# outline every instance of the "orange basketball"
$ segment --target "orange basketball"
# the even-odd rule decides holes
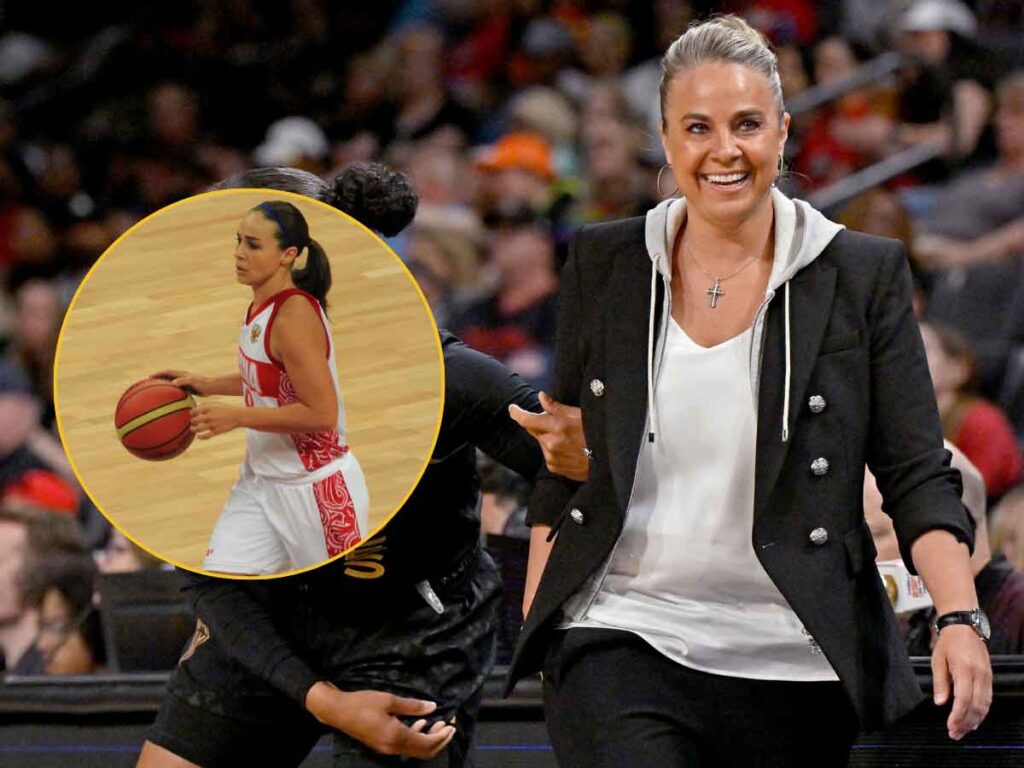
[[[150,460],[165,460],[178,456],[188,448],[194,438],[194,434],[190,430],[191,409],[196,405],[192,396],[184,390],[163,379],[145,379],[130,386],[119,400],[115,410],[115,425],[119,439],[126,449],[139,458]]]

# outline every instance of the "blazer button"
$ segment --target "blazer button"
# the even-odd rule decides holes
[[[585,517],[582,511],[577,508],[573,508],[570,512],[570,517],[575,524],[579,525],[583,525],[585,521]]]
[[[817,414],[821,413],[825,409],[827,402],[825,398],[821,395],[815,394],[810,397],[808,401],[808,406],[812,413]]]
[[[824,545],[828,540],[828,533],[825,528],[819,527],[812,530],[809,536],[810,541],[815,545],[818,546]]]
[[[597,398],[603,396],[605,389],[605,385],[600,379],[596,379],[592,379],[589,385],[592,392]]]
[[[828,460],[823,457],[818,457],[810,465],[811,472],[816,476],[820,477],[826,475],[830,467]]]

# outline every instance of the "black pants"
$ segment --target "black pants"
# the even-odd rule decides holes
[[[673,662],[633,633],[615,630],[573,629],[556,633],[544,667],[544,701],[547,725],[561,768],[705,768],[790,768],[794,767],[845,768],[857,730],[857,717],[839,682],[766,681],[729,677],[694,670]]]

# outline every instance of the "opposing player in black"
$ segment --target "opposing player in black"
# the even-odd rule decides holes
[[[139,760],[139,767],[180,766],[298,765],[329,725],[334,731],[335,766],[409,766],[399,755],[426,760],[430,766],[463,766],[472,737],[482,686],[493,665],[501,582],[496,567],[479,543],[479,487],[475,466],[477,448],[529,479],[543,464],[538,444],[507,416],[510,403],[534,412],[539,405],[535,393],[517,375],[443,331],[442,338],[446,376],[445,401],[439,438],[431,462],[413,494],[380,534],[343,559],[306,574],[269,581],[239,581],[193,576],[188,592],[199,620],[197,631],[169,682],[168,693]],[[356,176],[333,186],[348,189],[348,198],[324,197],[330,190],[316,177],[289,169],[264,169],[228,182],[230,186],[270,186],[325,199],[386,234],[400,229],[412,217],[395,216],[395,209],[416,201],[406,178],[379,166],[364,166],[348,171]],[[380,226],[384,217],[392,218],[391,227]]]

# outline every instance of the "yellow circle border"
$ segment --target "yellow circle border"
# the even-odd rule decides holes
[[[446,396],[446,375],[442,345],[436,321],[421,287],[407,266],[393,249],[374,231],[344,211],[323,201],[296,193],[264,187],[239,187],[200,193],[169,204],[145,216],[116,238],[97,259],[82,278],[64,314],[54,353],[53,394],[56,422],[62,449],[80,486],[107,521],[131,542],[161,562],[166,562],[177,568],[207,577],[243,581],[258,581],[285,578],[309,572],[341,559],[354,552],[384,530],[393,517],[401,510],[419,485],[429,465],[439,438]],[[439,361],[440,391],[436,424],[428,452],[410,489],[379,526],[371,531],[353,547],[312,566],[276,574],[245,575],[206,571],[185,564],[157,553],[123,529],[105,510],[89,489],[65,444],[63,429],[61,424],[58,376],[63,333],[81,292],[92,274],[110,252],[138,228],[167,211],[201,198],[234,194],[239,192],[265,192],[272,196],[281,196],[315,204],[334,214],[344,217],[372,236],[401,268],[413,286],[427,315],[431,320],[432,336]]]

